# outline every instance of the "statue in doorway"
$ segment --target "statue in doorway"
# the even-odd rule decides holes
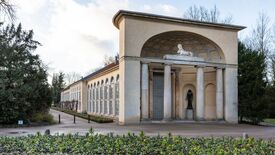
[[[193,109],[192,105],[193,95],[192,91],[189,89],[186,96],[186,100],[188,101],[187,109]]]
[[[179,44],[177,45],[178,49],[177,53],[180,55],[189,56],[193,57],[193,53],[189,51],[184,50],[182,46],[182,44]]]

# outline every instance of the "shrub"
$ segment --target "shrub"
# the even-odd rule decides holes
[[[78,154],[203,154],[207,155],[218,154],[271,154],[275,147],[274,141],[251,138],[244,139],[240,138],[222,137],[224,138],[187,138],[180,136],[157,136],[153,137],[145,136],[144,134],[136,135],[129,133],[128,135],[118,136],[114,136],[111,134],[106,135],[92,134],[87,134],[84,136],[67,134],[69,135],[57,135],[51,136],[38,134],[36,135],[31,135],[23,137],[0,137],[0,152],[4,154]]]
[[[40,112],[42,113],[37,113],[33,115],[34,116],[30,118],[31,123],[32,122],[39,123],[46,123],[53,124],[55,122],[53,116],[51,114],[44,112]]]

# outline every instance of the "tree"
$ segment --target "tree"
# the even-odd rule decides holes
[[[62,89],[66,86],[65,85],[64,78],[65,74],[61,72],[59,73],[55,73],[53,74],[52,83],[52,96],[53,102],[56,106],[60,104],[61,94]]]
[[[117,61],[118,59],[118,54],[115,55],[117,56],[110,56],[106,55],[104,56],[103,65],[106,66]]]
[[[246,47],[243,43],[239,42],[238,46],[239,68],[238,72],[239,72],[238,80],[239,94],[239,115],[241,121],[248,120],[255,124],[256,124],[263,120],[263,118],[267,117],[268,112],[267,107],[268,103],[268,99],[265,95],[265,93],[267,82],[265,79],[266,73],[265,71],[266,67],[265,60],[265,56],[263,52],[259,52]]]
[[[0,18],[1,16],[4,20],[5,18],[6,17],[12,21],[16,20],[15,19],[15,10],[13,5],[7,0],[0,0]]]
[[[255,28],[254,27],[249,37],[247,45],[254,50],[264,53],[267,57],[270,53],[272,38],[271,27],[270,23],[270,19],[264,12],[260,12],[257,20],[257,24]]]
[[[80,79],[81,79],[81,75],[78,73],[74,72],[70,72],[70,73],[65,74],[65,80],[67,85],[71,84],[76,81]]]
[[[16,28],[14,25],[4,27],[0,24],[0,123],[15,123],[19,119],[26,119],[30,118],[34,114],[43,111],[47,110],[50,106],[51,98],[51,93],[47,79],[47,68],[43,64],[39,58],[39,56],[31,53],[41,44],[33,39],[33,31],[23,31],[20,23]]]
[[[184,14],[184,18],[195,20],[207,22],[220,23],[228,24],[232,23],[232,16],[228,16],[222,19],[221,19],[220,15],[220,11],[217,9],[216,5],[211,9],[208,10],[208,9],[202,6],[199,6],[193,5],[186,10]]]

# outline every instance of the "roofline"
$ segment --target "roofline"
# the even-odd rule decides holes
[[[64,91],[68,89],[73,85],[79,82],[81,82],[93,77],[97,75],[102,72],[112,68],[118,66],[118,62],[114,62],[110,64],[90,74],[84,77],[83,77],[80,79],[72,83],[63,89],[61,90]]]
[[[96,71],[88,75],[81,79],[82,80],[87,80],[105,71],[113,68],[117,66],[118,66],[118,62],[116,62],[118,61],[114,62]]]
[[[113,21],[114,26],[118,28],[119,30],[119,21],[122,16],[128,16],[144,18],[151,19],[155,19],[165,21],[180,23],[185,24],[189,24],[203,26],[214,27],[219,28],[230,29],[239,31],[246,28],[245,26],[236,25],[217,23],[208,22],[193,20],[187,19],[174,17],[168,16],[159,15],[147,13],[131,11],[123,10],[119,10],[114,16],[112,21]]]

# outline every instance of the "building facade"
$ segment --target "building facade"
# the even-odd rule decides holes
[[[106,67],[101,70],[86,77],[82,81],[85,86],[87,94],[87,102],[81,104],[86,104],[86,111],[90,114],[111,116],[118,119],[119,124],[128,124],[152,121],[188,120],[199,121],[225,121],[231,123],[238,123],[238,90],[237,73],[238,65],[237,36],[239,31],[245,28],[241,26],[203,22],[150,14],[127,11],[120,11],[113,17],[113,24],[119,29],[119,62]],[[64,89],[64,99],[66,93]]]

